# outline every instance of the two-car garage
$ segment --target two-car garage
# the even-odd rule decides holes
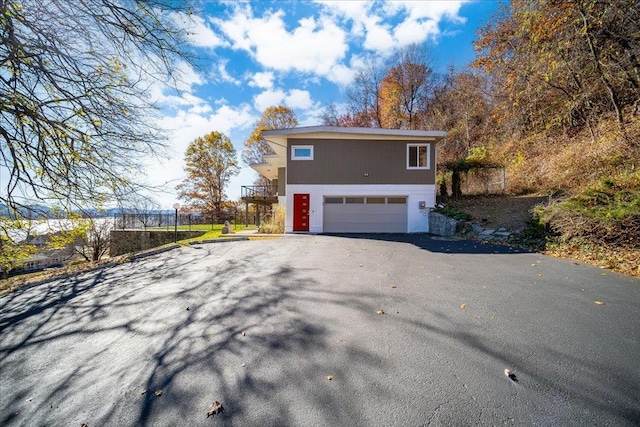
[[[391,196],[379,196],[325,196],[323,200],[323,232],[328,233],[404,233],[408,232],[407,217],[407,197]]]

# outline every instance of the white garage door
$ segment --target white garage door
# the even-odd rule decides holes
[[[347,197],[324,197],[323,231],[327,233],[380,233],[384,232],[395,233],[407,233],[407,198],[395,196],[351,196]]]

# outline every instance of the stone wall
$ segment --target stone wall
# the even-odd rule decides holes
[[[161,246],[165,244],[174,242],[175,235],[173,230],[112,230],[110,233],[110,256],[116,256],[131,252],[135,252]],[[177,231],[177,240],[180,240],[202,236],[206,231]]]
[[[463,228],[464,224],[463,222],[456,220],[435,212],[429,212],[429,233],[440,236],[445,236],[449,237],[453,236]]]

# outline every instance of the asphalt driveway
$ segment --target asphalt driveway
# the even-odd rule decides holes
[[[133,425],[175,426],[224,425],[253,426],[286,425],[379,426],[452,425],[640,425],[640,281],[593,267],[502,247],[419,236],[293,236],[275,240],[233,242],[186,247],[132,262],[23,289],[0,299],[0,425],[122,426]],[[207,409],[216,399],[224,404],[225,412],[207,419]],[[517,381],[505,377],[504,369],[512,369]]]

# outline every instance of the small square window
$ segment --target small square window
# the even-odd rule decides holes
[[[304,146],[294,145],[292,148],[291,156],[292,160],[313,160],[313,145],[308,145]]]
[[[407,144],[407,169],[429,169],[430,155],[430,148],[429,144]]]

